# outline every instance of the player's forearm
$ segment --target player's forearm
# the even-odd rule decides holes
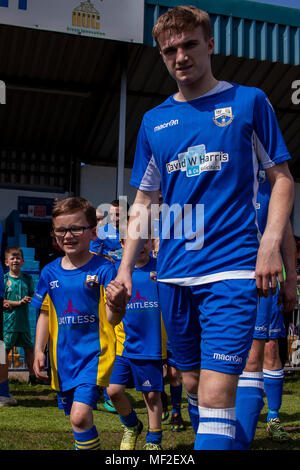
[[[148,192],[138,190],[136,196],[134,203],[131,209],[127,232],[127,236],[120,266],[119,271],[120,272],[124,271],[132,273],[138,256],[146,240],[151,233],[152,227],[152,213],[151,209],[157,204],[157,211],[159,206],[159,195],[158,191]]]
[[[272,191],[269,204],[268,217],[266,228],[262,237],[261,244],[268,244],[270,248],[273,248],[279,250],[282,245],[285,231],[287,226],[292,209],[294,200],[294,183],[287,166],[288,165],[277,165],[279,168],[274,167],[266,171],[272,187]],[[283,172],[279,170],[283,168]]]
[[[9,306],[13,308],[18,307],[21,305],[21,301],[13,301],[5,299],[5,301]]]
[[[106,312],[108,321],[111,325],[115,326],[121,322],[126,312],[126,307],[117,309],[110,307],[107,304],[106,307]]]
[[[49,317],[47,312],[42,310],[40,313],[37,323],[36,330],[35,348],[35,352],[36,354],[40,352],[44,353],[48,341],[49,335]]]

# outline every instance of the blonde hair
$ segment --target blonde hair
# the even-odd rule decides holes
[[[179,33],[187,30],[191,30],[199,26],[202,27],[206,41],[208,41],[212,36],[212,31],[210,18],[207,12],[191,5],[187,5],[183,6],[178,6],[169,10],[160,16],[153,28],[152,33],[157,45],[159,46],[159,36],[162,32],[169,31],[175,31]]]

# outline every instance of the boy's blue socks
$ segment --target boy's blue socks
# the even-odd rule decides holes
[[[133,408],[129,415],[125,416],[123,416],[119,415],[121,421],[123,425],[124,425],[127,427],[133,427],[138,425],[138,419],[136,413],[134,409]]]
[[[254,438],[260,414],[264,404],[263,396],[264,392],[264,387],[263,372],[243,372],[239,379],[236,397],[236,437],[234,445],[234,450],[248,450]]]
[[[93,426],[93,427],[86,431],[80,432],[76,432],[73,430],[74,437],[75,441],[75,450],[100,450],[100,442],[97,430],[95,426]]]
[[[3,382],[0,383],[0,396],[5,397],[10,397],[9,388],[9,384],[8,379]]]
[[[197,432],[199,425],[199,420],[198,401],[198,397],[196,394],[192,394],[187,392],[188,408],[188,410],[192,426],[195,434],[197,434]]]
[[[172,407],[172,414],[180,414],[181,410],[182,394],[182,384],[180,384],[177,386],[170,385],[170,391]]]
[[[148,429],[146,437],[146,442],[149,443],[161,444],[162,438],[162,429]]]
[[[207,408],[199,406],[199,426],[195,442],[194,450],[232,450],[234,442],[236,425],[235,408],[217,409]]]
[[[103,390],[103,393],[104,401],[106,401],[110,400],[110,398],[107,392],[106,386]]]
[[[284,373],[283,369],[271,370],[263,369],[264,379],[264,386],[268,404],[269,412],[267,418],[268,423],[270,419],[279,418],[279,411],[281,407],[282,401],[283,389],[284,377]]]

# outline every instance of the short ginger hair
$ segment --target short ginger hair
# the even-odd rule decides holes
[[[203,30],[204,36],[207,42],[212,36],[212,30],[210,18],[207,12],[192,5],[183,5],[172,8],[160,16],[153,28],[152,33],[158,47],[159,43],[158,39],[160,34],[167,31],[174,31],[181,34],[184,31],[191,30],[199,26],[201,26]]]

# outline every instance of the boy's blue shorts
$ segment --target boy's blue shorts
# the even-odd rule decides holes
[[[58,408],[63,409],[66,415],[70,415],[71,409],[74,401],[83,403],[90,406],[94,409],[98,408],[97,407],[97,403],[99,400],[100,395],[99,394],[100,387],[96,385],[90,384],[81,384],[76,387],[70,390],[62,392],[57,392]]]
[[[249,351],[251,347],[257,311],[257,291],[255,279],[235,279],[222,281],[196,286],[182,286],[160,282],[158,283],[160,303],[164,321],[174,360],[179,370],[186,371],[197,369],[207,369],[230,374],[241,374],[245,366]]]
[[[278,303],[279,290],[277,290],[276,294],[272,296],[271,293],[267,298],[263,297],[259,298],[259,302],[257,318],[255,326],[254,337],[256,339],[261,339],[265,340],[276,339],[286,336],[286,331],[284,323],[284,317],[281,312],[282,308]]]
[[[129,388],[134,388],[138,391],[146,392],[155,391],[164,391],[163,378],[163,360],[139,359],[133,359],[117,355],[115,361],[113,370],[110,379],[110,384],[124,385]]]
[[[164,361],[164,364],[166,364],[171,367],[178,369],[178,368],[175,361],[174,356],[171,350],[170,346],[167,345],[167,357]]]

